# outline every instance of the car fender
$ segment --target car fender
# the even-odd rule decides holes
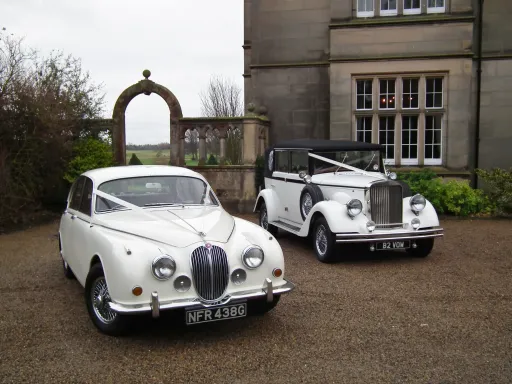
[[[347,213],[346,203],[341,203],[337,200],[321,201],[314,205],[308,215],[298,235],[301,236],[307,236],[312,229],[311,225],[318,217],[323,216],[326,220],[330,228],[333,233],[342,232],[352,232],[357,231],[354,221],[358,221],[365,215],[361,214],[352,219]],[[340,191],[340,195],[337,197],[342,201],[346,198]]]
[[[420,228],[430,227],[434,227],[439,226],[439,220],[438,215],[433,205],[427,200],[425,208],[417,215],[412,211],[410,207],[410,203],[411,197],[407,197],[403,199],[403,221],[409,224],[414,217],[420,219]]]
[[[277,208],[279,203],[279,199],[275,191],[270,189],[264,189],[259,192],[253,211],[254,212],[259,211],[260,205],[264,202],[267,208],[267,212],[268,218],[267,218],[269,222],[276,221],[278,217]]]

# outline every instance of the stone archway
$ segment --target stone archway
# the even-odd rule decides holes
[[[154,93],[162,97],[169,107],[170,117],[170,132],[171,154],[171,159],[173,158],[172,153],[177,153],[179,148],[179,138],[178,123],[179,119],[183,117],[181,107],[175,95],[167,88],[148,79],[152,73],[148,70],[143,70],[144,79],[129,87],[122,92],[118,98],[114,107],[113,114],[113,128],[112,137],[115,161],[119,165],[126,165],[126,139],[125,112],[128,105],[132,99],[141,94],[149,95]]]

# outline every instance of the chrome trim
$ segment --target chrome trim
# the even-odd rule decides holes
[[[393,240],[405,240],[429,238],[443,237],[444,228],[435,228],[437,229],[417,230],[413,232],[408,232],[377,234],[373,233],[363,234],[358,233],[336,234],[336,243],[358,243]]]
[[[158,293],[155,291],[151,293],[151,299],[150,308],[152,313],[152,317],[157,319],[160,315],[160,305],[158,297]],[[115,303],[111,303],[110,306],[112,310],[118,312],[113,305]]]
[[[376,229],[383,228],[392,228],[396,229],[400,227],[404,229],[407,228],[408,228],[409,223],[403,222],[405,223],[395,223],[381,224],[377,224],[375,225]]]
[[[265,256],[263,251],[262,248],[256,245],[248,245],[243,251],[241,257],[243,265],[247,268],[251,270],[257,269],[259,267],[263,264]],[[254,248],[255,248],[259,249],[262,253],[263,256],[262,259],[261,263],[259,265],[255,267],[251,267],[246,264],[244,257],[249,250],[253,249]]]
[[[386,182],[374,184],[369,190],[370,209],[370,217],[377,225],[384,224],[388,224],[393,222],[398,223],[403,220],[403,189],[401,185],[393,181],[384,181]]]
[[[230,279],[230,271],[228,258],[224,249],[216,245],[210,244],[209,249],[206,244],[198,247],[193,250],[190,257],[190,261],[192,276],[192,281],[196,292],[204,303],[208,303],[217,302],[224,294],[228,286]]]
[[[209,306],[201,302],[191,298],[174,300],[162,302],[159,301],[157,292],[153,292],[151,295],[151,302],[147,304],[131,305],[120,304],[113,301],[109,303],[111,309],[116,312],[126,314],[134,314],[139,313],[152,312],[153,316],[159,316],[161,311],[181,308],[199,306],[205,308]],[[260,289],[246,291],[242,291],[231,294],[222,304],[226,304],[233,300],[259,298],[265,296],[268,298],[268,290],[262,288]],[[277,287],[272,287],[272,291],[273,295],[278,295],[290,292],[296,287],[291,281],[283,280],[286,282],[282,285]],[[266,287],[267,282],[265,279],[263,286]]]
[[[271,302],[273,301],[273,288],[272,281],[268,278],[267,277],[265,281],[266,285],[266,301],[270,303]]]

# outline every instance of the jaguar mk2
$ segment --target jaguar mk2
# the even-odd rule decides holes
[[[259,212],[259,224],[275,236],[280,229],[301,237],[312,237],[316,257],[323,262],[329,262],[336,256],[338,248],[348,244],[366,244],[371,251],[382,250],[405,250],[415,257],[427,257],[431,252],[436,238],[443,236],[443,230],[440,226],[438,216],[432,204],[421,194],[412,195],[407,183],[397,180],[396,174],[387,170],[384,163],[385,147],[378,144],[337,140],[292,140],[279,143],[267,149],[265,155],[264,187],[258,195],[254,210]]]

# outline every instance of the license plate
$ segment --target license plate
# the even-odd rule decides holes
[[[376,245],[376,249],[379,250],[395,250],[406,249],[410,248],[410,241],[408,240],[406,241],[396,241],[378,242]]]
[[[186,311],[186,324],[188,325],[209,322],[224,320],[235,318],[244,317],[247,315],[247,303],[241,303],[241,304],[221,306],[222,307],[206,308],[195,310]]]

